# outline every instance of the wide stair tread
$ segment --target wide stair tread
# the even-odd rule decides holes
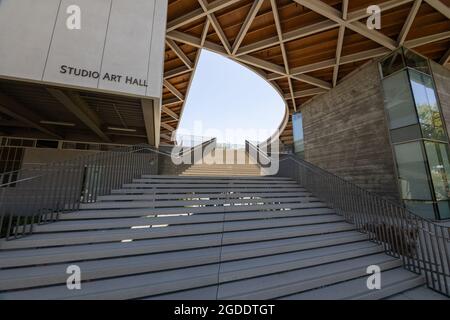
[[[424,285],[424,278],[401,268],[401,260],[384,254],[381,246],[368,240],[368,235],[357,232],[354,225],[350,224],[292,179],[261,176],[256,165],[220,166],[194,165],[181,176],[169,176],[145,175],[100,198],[97,202],[82,205],[78,211],[60,215],[59,222],[36,225],[32,235],[9,241],[0,241],[0,299],[216,299],[396,299],[422,297],[436,297]],[[382,269],[383,289],[372,291],[365,286],[367,277],[366,268],[374,263]],[[82,271],[82,290],[68,290],[65,283],[67,279],[66,267],[73,264],[78,265]],[[252,174],[256,167],[258,174]]]

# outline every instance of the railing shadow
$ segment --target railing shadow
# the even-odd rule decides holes
[[[377,243],[383,247],[385,253],[401,259],[404,267],[408,270],[420,274],[424,274],[428,287],[447,296],[450,296],[450,235],[449,228],[437,224],[409,211],[404,207],[390,200],[383,198],[291,154],[285,155],[279,159],[279,169],[278,176],[290,177],[295,180],[315,196],[332,208],[348,222],[354,224],[357,230],[366,234],[370,240]],[[258,159],[265,159],[269,155],[263,154],[260,148],[247,142],[247,149],[258,153]]]

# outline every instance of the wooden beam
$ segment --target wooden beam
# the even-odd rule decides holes
[[[450,63],[450,48],[443,56],[440,61],[440,64],[445,65]]]
[[[260,8],[264,1],[265,0],[254,0],[253,4],[235,40],[233,45],[232,52],[233,56],[236,53],[240,46],[247,33],[257,14]]]
[[[182,103],[184,101],[181,101],[177,98],[170,98],[172,99],[163,100],[162,106],[164,107],[165,106],[169,106]]]
[[[163,80],[163,85],[173,94],[181,101],[183,101],[185,98],[183,94],[174,86],[168,81],[167,80]]]
[[[272,72],[277,73],[284,75],[286,75],[284,67],[278,65],[259,58],[254,57],[249,55],[246,55],[242,56],[235,57],[236,61],[237,60],[256,67]]]
[[[185,66],[180,66],[180,67],[170,70],[166,71],[164,74],[164,79],[168,79],[182,75],[188,73],[192,71],[193,70]]]
[[[327,20],[314,24],[299,28],[289,32],[284,33],[281,38],[283,43],[288,42],[322,32],[328,30],[332,29],[340,25],[332,21]],[[280,43],[280,40],[278,36],[269,38],[250,44],[243,46],[237,51],[236,55],[242,55],[272,47]]]
[[[205,13],[207,13],[207,17],[209,21],[214,29],[222,44],[228,54],[231,55],[231,46],[228,40],[228,38],[223,31],[223,30],[221,26],[214,13],[209,11],[208,8],[208,3],[204,0],[197,0],[200,5]]]
[[[213,13],[207,16],[209,20],[220,40],[223,46],[228,54],[231,55],[231,46],[226,35],[225,34],[216,17]]]
[[[168,134],[162,134],[159,136],[163,139],[167,140],[168,141],[172,141],[172,137],[167,135]]]
[[[186,25],[210,14],[216,12],[243,0],[216,0],[211,2],[206,5],[206,10],[199,8],[187,14],[168,22],[167,27],[167,31],[172,31],[182,26]]]
[[[342,3],[342,18],[345,20],[349,19],[348,18],[348,14],[349,0],[343,0]]]
[[[448,32],[443,32],[438,34],[434,34],[411,40],[405,41],[405,46],[411,48],[412,48],[424,45],[430,43],[439,41],[450,38],[450,31],[446,31]]]
[[[397,42],[392,39],[377,31],[368,29],[366,25],[358,21],[357,21],[350,23],[346,23],[345,26],[353,31],[358,33],[363,36],[376,42],[391,50],[395,50],[397,47]]]
[[[59,139],[63,139],[62,136],[46,128],[39,124],[41,117],[33,112],[17,101],[11,97],[1,92],[0,93],[0,112],[5,114],[12,118],[40,131],[53,137]]]
[[[318,79],[315,78],[305,74],[301,74],[299,75],[291,76],[292,78],[318,87],[323,88],[328,90],[332,88],[332,85],[329,83],[325,81]]]
[[[209,19],[206,19],[202,33],[200,40],[199,38],[199,42],[200,48],[201,48],[205,46],[206,40],[210,27],[211,23]],[[186,92],[186,96],[188,96],[190,91],[195,74],[198,63],[200,58],[201,52],[199,48],[194,64],[194,66],[192,74],[188,82],[188,84]],[[181,107],[180,114],[180,118],[183,114],[185,105],[187,100],[185,99],[182,104]]]
[[[172,31],[167,34],[168,37],[180,42],[188,44],[201,49],[203,47],[204,47],[213,51],[220,54],[226,55],[228,56],[224,49],[219,45],[206,41],[202,47],[202,39],[196,37],[179,31]],[[272,72],[281,74],[286,75],[284,68],[276,64],[248,55],[239,56],[233,58],[236,60],[265,70]]]
[[[179,31],[172,31],[166,34],[167,37],[176,41],[190,45],[199,49],[201,49],[205,48],[217,53],[221,54],[228,55],[225,49],[220,45],[212,42],[206,41],[205,40],[202,46],[202,39],[189,34],[184,33]]]
[[[285,46],[283,42],[283,35],[280,18],[279,16],[278,7],[275,0],[270,0],[272,10],[276,27],[278,39],[282,54],[284,67],[285,67],[285,73],[288,74],[290,73],[290,68],[287,54]],[[293,92],[293,88],[291,79],[289,79],[289,88],[292,95]],[[294,109],[296,109],[296,104],[295,100],[292,96],[291,98],[294,105]]]
[[[358,52],[360,53],[351,54],[341,57],[340,64],[341,65],[350,63],[369,59],[374,58],[388,54],[391,51],[385,48],[379,48]],[[334,67],[336,63],[336,59],[328,59],[320,62],[294,68],[291,69],[291,75],[295,75],[302,74]],[[284,77],[277,73],[272,73],[268,75],[268,80],[276,80]]]
[[[404,43],[412,25],[422,3],[422,0],[415,0],[415,1],[404,24],[400,33],[397,40],[398,46],[402,46]]]
[[[337,23],[340,25],[350,29],[353,31],[358,33],[392,50],[394,50],[397,46],[395,41],[381,33],[375,30],[370,30],[365,25],[358,21],[351,22],[341,19],[341,12],[329,5],[319,0],[312,1],[308,0],[293,0],[296,2],[319,14],[320,14]]]
[[[414,1],[415,0],[389,0],[391,1],[386,1],[379,4],[373,3],[379,6],[382,12],[387,11]],[[365,6],[364,8],[351,12],[348,14],[347,21],[351,22],[360,20],[370,16],[370,13],[367,13],[367,9]]]
[[[441,1],[439,0],[425,0],[426,2],[436,10],[442,14],[448,19],[450,19],[450,8]]]
[[[162,121],[161,126],[162,127],[167,130],[171,132],[175,131],[175,128],[170,125],[166,123],[163,123]]]
[[[192,62],[186,55],[182,50],[174,41],[170,39],[166,39],[166,43],[171,49],[186,66],[190,71],[193,67],[193,63]]]
[[[314,63],[303,66],[296,67],[291,69],[291,75],[301,74],[329,68],[333,67],[336,63],[336,62],[335,58]],[[269,75],[269,78],[273,76]]]
[[[178,120],[179,120],[179,116],[174,112],[166,106],[162,106],[162,112],[163,112],[172,117],[173,119]]]
[[[94,112],[84,103],[83,104],[81,98],[77,98],[77,96],[72,94],[68,94],[59,89],[47,88],[47,91],[57,100],[69,111],[74,115],[80,120],[99,137],[106,142],[111,142],[110,138],[101,130],[101,124],[98,117],[94,116]]]
[[[321,88],[313,88],[315,89],[311,89],[300,91],[294,92],[294,99],[307,97],[328,92],[328,90]],[[285,94],[285,99],[289,99],[290,98],[290,94]]]
[[[337,83],[339,72],[340,63],[343,46],[344,40],[345,30],[345,26],[341,26],[339,29],[338,39],[336,51],[335,66],[334,66],[332,83],[334,88],[337,84]]]

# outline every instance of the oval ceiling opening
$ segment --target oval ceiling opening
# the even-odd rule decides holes
[[[221,55],[206,50],[202,50],[180,122],[177,132],[177,137],[189,136],[216,137],[218,143],[244,144],[245,140],[254,141],[263,141],[271,137],[279,127],[285,116],[285,103],[276,89],[258,74],[236,62]]]

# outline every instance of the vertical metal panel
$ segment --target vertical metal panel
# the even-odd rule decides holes
[[[99,80],[92,77],[86,77],[63,74],[60,71],[62,65],[99,72],[101,66],[111,4],[111,0],[63,0],[59,11],[53,38],[44,75],[44,81],[96,88]],[[66,22],[69,15],[65,12],[70,5],[78,5],[81,10],[82,23],[80,30],[69,30],[66,26]]]
[[[1,0],[0,6],[0,75],[37,80],[42,80],[45,65],[58,10],[60,4],[60,0]]]

